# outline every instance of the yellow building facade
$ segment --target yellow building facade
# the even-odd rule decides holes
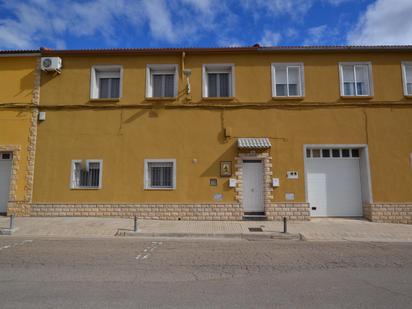
[[[373,221],[412,223],[412,91],[412,47],[360,48],[263,48],[256,46],[248,48],[194,49],[145,49],[41,51],[41,60],[44,65],[40,80],[41,91],[37,135],[33,198],[23,212],[35,216],[135,216],[154,219],[227,220],[256,219],[280,220],[284,217],[294,220],[307,220],[311,217],[365,217]]]
[[[39,51],[24,51],[14,52],[0,51],[0,82],[1,86],[0,97],[0,213],[10,212],[22,215],[27,214],[32,200],[35,151],[37,120],[37,106],[39,102],[39,86],[40,71],[37,67],[40,55]]]

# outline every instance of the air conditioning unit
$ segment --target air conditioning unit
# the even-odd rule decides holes
[[[59,57],[42,57],[41,60],[41,70],[46,71],[54,71],[60,73],[61,71],[62,63],[62,59]]]

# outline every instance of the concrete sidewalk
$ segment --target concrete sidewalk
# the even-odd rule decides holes
[[[314,241],[365,241],[388,242],[412,242],[412,225],[377,223],[356,219],[313,219],[308,222],[288,222],[288,232],[292,234],[301,234],[305,240]],[[283,228],[283,222],[263,221],[174,221],[151,220],[138,220],[139,236],[178,237],[239,238],[250,236],[274,236],[279,235]],[[116,218],[82,218],[64,217],[50,218],[18,217],[14,220],[16,229],[12,236],[26,236],[72,237],[79,238],[108,237],[121,236],[133,231],[133,220]],[[0,229],[8,228],[9,219],[5,217],[0,217]],[[251,227],[262,228],[262,232],[250,232]]]

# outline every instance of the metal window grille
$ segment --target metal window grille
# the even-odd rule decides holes
[[[0,160],[11,160],[12,158],[12,153],[10,152],[3,152],[1,153],[0,154]]]
[[[173,162],[148,162],[149,184],[151,188],[173,188],[173,170],[174,166]]]
[[[80,162],[76,162],[74,168],[74,187],[77,188],[98,188],[100,184],[100,162],[89,162],[88,165],[88,169],[83,169],[81,164]]]

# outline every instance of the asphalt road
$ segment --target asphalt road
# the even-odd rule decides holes
[[[143,308],[147,307],[166,308],[387,308],[410,308],[412,301],[412,244],[380,243],[276,241],[220,240],[145,240],[132,238],[128,239],[75,239],[15,238],[14,237],[0,237],[0,308]]]

